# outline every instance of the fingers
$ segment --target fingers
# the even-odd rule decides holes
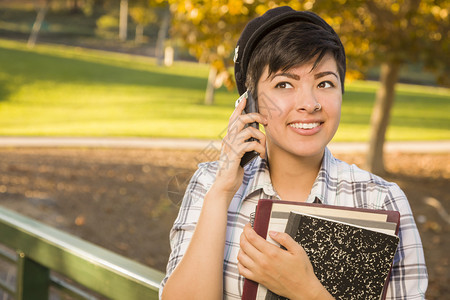
[[[259,248],[257,247],[261,248],[261,242],[262,244],[265,240],[256,233],[253,229],[249,223],[247,224],[246,224],[241,235],[240,240],[240,246],[242,251],[243,251],[249,256],[253,258],[257,259],[260,252]]]
[[[228,125],[226,138],[228,143],[230,144],[235,141],[237,142],[246,140],[251,137],[255,138],[259,140],[264,138],[265,136],[259,129],[252,126],[247,126],[254,122],[264,125],[267,125],[267,119],[262,115],[258,113],[241,114],[244,107],[246,107],[242,101],[238,106],[233,113],[230,118],[229,125]]]
[[[252,113],[248,114],[245,114],[237,116],[237,117],[230,121],[227,132],[229,134],[234,134],[240,132],[250,124],[255,122],[260,124],[267,125],[267,120],[265,117],[258,113]]]
[[[238,116],[242,115],[243,111],[244,111],[247,99],[245,98],[243,98],[235,108],[235,109],[229,119],[229,124],[231,124],[235,121]]]
[[[262,237],[257,234],[248,223],[244,228],[240,240],[240,250],[238,254],[238,266],[240,274],[249,279],[258,281],[258,282],[262,283],[266,282],[269,278],[278,272],[274,267],[273,262],[281,262],[286,251],[279,248],[279,247],[268,242]]]
[[[248,125],[256,122],[267,126],[267,119],[262,114],[256,113],[243,114],[247,99],[243,98],[241,102],[238,104],[230,117],[227,133],[223,140],[222,152],[227,159],[228,162],[239,162],[245,152],[254,151],[258,152],[262,158],[265,158],[265,142],[266,144],[265,136],[259,129]],[[250,137],[255,139],[258,141],[249,141]]]
[[[222,154],[226,154],[228,161],[238,161],[241,159],[245,152],[254,151],[258,152],[262,158],[264,158],[266,149],[265,147],[266,143],[266,138],[264,134],[259,130],[250,126],[245,128],[244,129],[245,123],[244,125],[240,120],[233,125],[229,127],[227,135],[224,137],[222,145]],[[249,141],[250,137],[256,139],[255,141]],[[248,120],[255,120],[252,118],[248,118]],[[239,122],[239,125],[235,124]]]
[[[250,126],[248,127],[247,127],[238,132],[235,132],[235,134],[233,137],[230,133],[229,135],[229,139],[238,139],[242,141],[246,141],[250,138],[255,138],[259,140],[261,140],[265,139],[265,136],[260,130]]]
[[[255,122],[265,125],[267,124],[267,118],[262,115],[258,113],[255,113],[243,114],[245,107],[247,99],[243,97],[243,100],[236,107],[229,119],[229,129],[231,128],[239,130],[239,131],[243,129],[247,124]]]
[[[254,269],[254,266],[258,264],[254,263],[259,261],[258,265],[261,261],[267,260],[267,255],[270,255],[273,250],[279,250],[278,247],[269,243],[263,238],[254,231],[250,224],[246,224],[241,235],[240,240],[240,251],[238,255],[238,261],[245,267],[250,269]]]
[[[287,251],[294,254],[299,252],[300,251],[304,251],[302,247],[289,235],[287,233],[272,231],[270,231],[269,234],[270,237],[281,245],[285,247]]]
[[[253,279],[252,271],[255,267],[255,264],[253,260],[241,249],[240,249],[237,257],[238,261],[238,265],[237,263],[239,273],[245,277],[249,279]]]
[[[255,230],[251,227],[250,223],[247,223],[244,228],[241,237],[241,249],[243,245],[245,248],[247,245],[251,245],[253,252],[254,253],[263,251],[266,246],[268,245],[266,240],[264,238],[257,234]],[[244,243],[246,244],[242,245],[242,241],[246,242]]]
[[[248,223],[244,228],[243,232],[240,237],[240,249],[237,257],[238,261],[238,269],[241,275],[249,279],[254,279],[256,274],[258,273],[258,262],[264,259],[261,253],[253,244],[259,235],[256,234]],[[254,233],[257,236],[253,236]]]
[[[240,157],[246,152],[253,150],[261,154],[261,157],[264,158],[265,152],[266,137],[261,131],[252,127],[247,127],[240,132],[235,135],[237,136],[228,135],[224,142],[229,143],[235,153]],[[258,141],[249,141],[250,137],[255,139]]]

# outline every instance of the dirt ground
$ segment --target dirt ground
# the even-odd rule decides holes
[[[0,148],[0,205],[6,207],[83,238],[94,243],[158,269],[164,271],[169,252],[168,232],[177,214],[179,202],[186,182],[194,171],[198,162],[214,159],[218,153],[194,150],[187,151],[179,150],[60,148]],[[450,231],[449,216],[444,214],[450,211],[450,154],[417,154],[387,153],[386,158],[389,174],[384,178],[398,183],[408,196],[423,242],[430,280],[426,299],[445,299],[450,293],[450,269],[448,252],[450,248]],[[335,155],[348,162],[361,165],[364,159],[362,154]]]

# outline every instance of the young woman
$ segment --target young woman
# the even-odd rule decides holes
[[[335,159],[327,148],[339,125],[345,73],[345,52],[339,38],[331,27],[318,16],[310,12],[300,12],[284,7],[270,10],[247,25],[238,42],[235,58],[235,74],[240,95],[248,89],[258,102],[259,113],[242,114],[246,100],[240,103],[230,117],[227,135],[223,141],[220,159],[215,162],[200,164],[189,185],[170,236],[172,251],[168,262],[166,278],[162,282],[160,295],[165,299],[241,299],[244,277],[256,281],[276,293],[291,299],[333,299],[315,276],[310,262],[302,247],[285,233],[270,232],[270,236],[288,250],[274,246],[256,234],[249,224],[250,215],[261,198],[311,202],[318,198],[324,204],[400,211],[400,244],[395,257],[386,299],[423,299],[427,284],[427,274],[420,238],[406,197],[397,185]],[[243,168],[239,165],[241,158],[247,151],[256,151],[260,155]],[[263,125],[265,133],[246,125],[256,121]],[[248,142],[249,137],[259,140]]]

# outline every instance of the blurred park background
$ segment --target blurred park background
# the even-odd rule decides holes
[[[0,0],[0,137],[58,137],[174,139],[171,149],[149,149],[70,147],[0,147],[0,204],[64,230],[163,271],[168,255],[168,232],[177,212],[179,196],[198,162],[217,158],[218,148],[183,149],[176,145],[179,139],[217,141],[222,138],[238,95],[234,83],[232,64],[235,44],[245,24],[269,8],[280,5],[289,5],[296,9],[315,11],[332,25],[340,36],[347,51],[348,67],[340,127],[332,143],[365,143],[368,151],[354,152],[351,147],[337,156],[399,183],[409,198],[423,241],[430,277],[429,299],[441,299],[450,293],[449,234],[450,188],[449,152],[435,152],[428,142],[447,143],[450,139],[450,87],[449,1],[381,1],[297,1],[219,0],[215,1],[171,0]],[[417,142],[424,150],[385,152],[383,147],[386,142]]]

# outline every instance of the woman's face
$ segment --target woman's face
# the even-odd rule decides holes
[[[336,62],[332,54],[326,54],[318,65],[312,70],[315,59],[305,64],[286,71],[278,71],[268,76],[267,66],[258,82],[258,103],[260,113],[268,118],[268,123],[265,129],[269,154],[277,152],[290,154],[300,157],[322,156],[324,149],[334,135],[339,125],[342,99],[342,90]]]

